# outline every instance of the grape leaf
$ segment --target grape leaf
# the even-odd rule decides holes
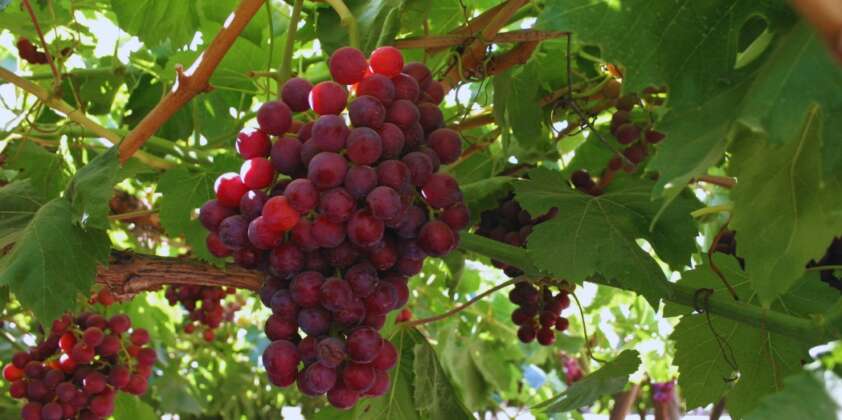
[[[768,61],[752,72],[729,82],[719,92],[684,103],[669,102],[673,109],[665,116],[658,128],[668,134],[648,168],[661,173],[657,192],[661,192],[666,185],[683,186],[694,176],[702,173],[721,159],[728,142],[746,135],[767,137],[771,144],[781,144],[799,138],[798,131],[803,125],[811,103],[818,104],[822,110],[823,138],[832,139],[841,129],[842,99],[825,86],[840,86],[842,82],[842,71],[830,60],[821,43],[806,24],[798,24],[777,44]],[[842,168],[842,149],[839,142],[827,142],[822,147],[821,159],[824,174],[839,173]]]
[[[201,224],[197,216],[196,209],[202,206],[205,202],[214,197],[213,192],[213,184],[218,174],[208,171],[201,171],[191,172],[182,166],[166,171],[159,180],[157,191],[161,193],[159,216],[163,227],[169,236],[184,236],[186,241],[192,248],[194,254],[200,259],[221,265],[222,260],[213,256],[207,249],[205,242],[208,232]]]
[[[538,101],[540,87],[536,82],[539,70],[537,62],[531,61],[524,66],[510,69],[503,73],[494,77],[493,83],[494,91],[493,99],[495,120],[500,128],[505,149],[509,155],[514,155],[520,160],[528,161],[543,158],[545,154],[553,148],[551,143],[547,141],[550,136],[544,120],[544,114]]]
[[[118,147],[115,146],[91,160],[88,164],[79,170],[71,180],[65,192],[65,197],[69,198],[71,203],[75,221],[85,227],[92,227],[98,229],[106,229],[108,225],[107,215],[110,211],[109,202],[113,194],[113,187],[117,180],[119,167],[118,154]]]
[[[442,368],[453,378],[453,385],[469,409],[473,410],[484,405],[488,399],[492,390],[490,385],[485,379],[471,356],[466,350],[467,346],[463,336],[459,333],[458,329],[441,330],[438,336]]]
[[[367,53],[380,46],[377,42],[382,39],[391,40],[397,35],[397,28],[388,22],[398,19],[403,14],[406,0],[346,0],[346,4],[357,21],[360,40],[360,49]],[[316,30],[323,49],[329,54],[340,47],[348,45],[348,28],[341,24],[338,14],[331,9],[322,9],[318,19]],[[394,15],[396,9],[398,16]]]
[[[31,180],[33,186],[46,198],[52,198],[57,197],[67,183],[69,177],[64,168],[64,163],[58,154],[50,152],[30,141],[13,142],[6,153],[8,157],[7,164],[9,169],[16,169],[21,171],[20,178],[27,178]]]
[[[732,193],[734,204],[731,225],[739,234],[737,254],[745,258],[747,272],[754,288],[763,304],[768,305],[776,297],[787,291],[803,274],[805,265],[808,261],[821,258],[830,242],[842,228],[842,219],[837,214],[842,193],[834,184],[823,185],[821,161],[821,117],[817,107],[813,107],[799,138],[783,146],[775,148],[758,141],[744,141],[736,144],[733,171],[740,181]]]
[[[723,296],[728,295],[729,291],[720,278],[711,268],[705,255],[704,264],[697,265],[694,269],[683,272],[677,284],[695,289],[711,289],[716,296]],[[716,266],[742,300],[748,300],[751,290],[748,278],[736,258],[720,253],[714,253],[713,259]],[[672,302],[665,302],[663,316],[671,317],[693,313],[692,307]]]
[[[27,225],[46,200],[37,192],[41,190],[33,186],[31,180],[21,180],[12,183],[0,188],[0,249],[4,248],[10,244],[16,241],[20,233]]]
[[[828,140],[822,145],[821,164],[825,174],[842,172],[842,145],[837,141],[829,141],[837,138],[842,129],[842,95],[838,95],[838,88],[842,86],[842,70],[828,53],[821,39],[807,23],[803,22],[794,27],[787,35],[783,37],[752,81],[750,90],[745,97],[740,115],[740,121],[755,130],[766,134],[770,144],[789,144],[799,137],[815,103],[821,108],[822,137]]]
[[[381,419],[385,418],[399,420],[433,418],[472,418],[458,399],[449,380],[439,364],[433,348],[417,330],[408,328],[396,327],[392,333],[385,336],[395,345],[399,353],[397,365],[390,371],[390,387],[385,396],[377,398],[360,400],[353,410],[351,419]],[[319,418],[336,418],[329,415],[336,410],[323,410]]]
[[[148,47],[156,47],[169,40],[171,47],[177,49],[192,40],[195,33],[199,26],[199,16],[197,12],[197,3],[189,1],[183,2],[172,2],[168,0],[111,0],[111,6],[121,29],[141,39]]]
[[[159,418],[152,407],[136,396],[121,392],[117,396],[114,406],[114,412],[113,416],[115,420],[154,420]]]
[[[623,87],[625,91],[638,92],[649,86],[666,86],[670,87],[671,101],[679,102],[707,96],[721,87],[722,79],[731,77],[735,71],[740,32],[744,24],[753,16],[765,17],[772,31],[791,13],[784,5],[773,2],[714,0],[701,3],[690,0],[653,4],[647,0],[632,0],[619,3],[607,0],[571,0],[548,3],[535,26],[544,29],[572,31],[580,42],[595,44],[601,48],[603,60],[623,67]],[[646,30],[642,28],[658,28],[658,30]]]
[[[9,255],[9,262],[0,274],[0,285],[9,285],[10,289],[24,306],[32,310],[39,321],[46,325],[66,311],[75,308],[76,296],[80,293],[88,293],[94,281],[97,265],[106,263],[109,254],[110,242],[105,232],[93,229],[85,230],[76,224],[71,203],[63,198],[55,198],[41,207],[23,231]]]
[[[478,222],[482,212],[498,207],[500,200],[511,192],[511,177],[492,177],[479,181],[460,185],[464,199],[470,210],[472,222]]]
[[[811,419],[836,419],[842,409],[842,379],[831,371],[813,370],[804,370],[799,373],[791,375],[784,379],[784,388],[780,391],[762,398],[759,406],[745,417],[746,420],[768,420],[804,418]]]
[[[415,388],[414,401],[421,418],[442,418],[465,419],[473,418],[459,399],[450,380],[440,365],[433,347],[415,330],[411,330],[416,337],[417,343],[414,348],[414,361],[413,366],[415,373],[414,390]]]
[[[640,365],[640,357],[636,350],[623,350],[616,358],[572,385],[562,393],[543,402],[532,409],[552,414],[570,411],[589,405],[604,395],[610,395],[622,390],[629,380],[629,376],[635,372]]]
[[[0,27],[11,32],[16,35],[27,37],[37,45],[38,36],[31,19],[27,11],[20,0],[10,6],[0,10]],[[30,3],[37,18],[41,30],[46,33],[57,26],[66,24],[71,22],[72,18],[72,13],[68,8],[70,2],[52,2],[34,1]],[[38,49],[42,50],[39,44]]]
[[[693,241],[696,231],[690,212],[700,205],[694,198],[682,194],[665,212],[652,231],[648,227],[661,205],[660,201],[650,201],[652,182],[619,177],[599,196],[591,196],[571,189],[558,173],[547,170],[530,171],[530,180],[514,184],[518,200],[531,214],[543,214],[553,207],[558,209],[558,215],[549,221],[536,226],[528,241],[528,253],[537,266],[560,277],[579,282],[597,274],[642,294],[654,307],[658,307],[658,301],[667,291],[665,275],[655,260],[636,243],[639,238],[648,240],[660,258],[674,267],[682,268],[695,248]]]
[[[794,338],[773,334],[749,325],[711,315],[709,325],[705,315],[684,315],[669,338],[675,342],[676,352],[673,363],[679,370],[678,381],[689,409],[714,403],[725,394],[729,413],[736,418],[741,417],[757,405],[761,397],[781,389],[780,378],[800,370],[801,361],[809,358],[807,351],[811,344]],[[725,359],[722,353],[733,354],[736,370]],[[714,330],[726,344],[720,344],[710,328]],[[740,372],[735,384],[730,383],[737,377],[735,370]]]

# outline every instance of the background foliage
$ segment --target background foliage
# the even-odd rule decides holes
[[[461,183],[475,220],[510,191],[534,215],[558,207],[559,217],[536,228],[525,251],[481,246],[463,236],[463,250],[443,260],[431,260],[411,283],[410,307],[416,318],[439,314],[506,279],[488,258],[525,261],[527,273],[577,282],[583,313],[569,308],[570,332],[550,347],[518,344],[505,291],[498,292],[450,318],[415,329],[391,325],[386,333],[401,351],[391,390],[385,397],[360,403],[354,411],[340,414],[291,390],[270,389],[257,360],[267,342],[259,326],[268,314],[248,291],[245,308],[209,342],[180,332],[183,315],[157,292],[144,293],[116,307],[151,331],[160,360],[146,397],[118,399],[116,419],[156,418],[168,412],[184,418],[276,418],[280,406],[295,407],[313,418],[469,418],[478,413],[531,413],[540,418],[580,417],[580,410],[609,412],[614,394],[642,384],[641,410],[653,408],[648,384],[677,380],[682,409],[707,408],[725,398],[728,413],[738,418],[832,418],[839,413],[842,296],[807,269],[842,231],[842,72],[812,30],[784,2],[743,0],[667,1],[536,0],[519,9],[502,30],[571,31],[572,37],[546,37],[524,63],[495,73],[485,64],[468,80],[460,81],[445,99],[447,124],[461,126],[467,154],[447,169]],[[211,197],[215,175],[237,167],[232,144],[238,130],[254,124],[256,106],[277,94],[276,74],[286,37],[292,5],[273,0],[253,18],[211,77],[212,91],[197,96],[162,126],[142,149],[163,164],[151,166],[134,158],[122,167],[109,143],[8,82],[0,87],[0,301],[3,305],[2,361],[64,311],[82,308],[93,289],[97,266],[106,262],[111,248],[172,257],[183,255],[219,266],[225,263],[209,255],[194,209]],[[121,137],[135,127],[175,82],[176,66],[192,64],[224,24],[238,1],[33,0],[32,4],[63,77],[57,86],[48,66],[20,60],[15,44],[20,37],[39,39],[19,0],[0,1],[0,66],[42,86]],[[598,93],[608,80],[621,76],[623,93],[640,93],[650,86],[665,90],[664,103],[637,110],[632,119],[651,122],[666,136],[638,173],[620,173],[600,196],[589,196],[571,187],[567,180],[577,168],[599,174],[619,145],[608,133],[612,110],[600,109]],[[403,39],[448,34],[499,3],[491,0],[348,0],[365,51]],[[326,56],[348,42],[348,31],[328,4],[306,1],[294,43],[293,72],[314,82],[327,79]],[[403,49],[409,59],[425,61],[442,78],[466,46],[460,44],[433,52],[418,48]],[[738,233],[737,257],[718,255],[709,261],[706,250],[725,223]],[[574,86],[578,103],[593,114],[580,130],[581,112],[556,100]],[[710,312],[693,311],[700,301],[682,290],[714,289]],[[565,383],[564,360],[576,360],[588,374],[580,382]],[[692,181],[703,174],[737,179],[734,189]],[[742,299],[734,304],[711,266],[713,261]],[[0,405],[4,418],[19,410],[4,390]],[[502,41],[488,47],[489,58],[518,47]],[[123,220],[113,214],[141,210],[145,216]],[[127,210],[117,205],[116,196],[132,202]]]

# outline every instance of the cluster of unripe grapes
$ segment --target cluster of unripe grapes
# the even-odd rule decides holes
[[[610,122],[610,132],[619,144],[623,146],[622,157],[616,155],[610,159],[606,168],[601,175],[601,182],[595,182],[591,175],[586,170],[577,170],[571,174],[571,181],[577,189],[591,195],[599,195],[618,171],[622,170],[628,173],[636,172],[638,165],[649,155],[651,147],[664,139],[665,135],[651,127],[651,122],[646,110],[640,110],[643,106],[644,101],[649,104],[660,105],[663,100],[660,96],[662,92],[655,88],[646,88],[642,93],[642,97],[633,93],[620,96],[621,84],[612,78],[604,85],[601,93],[602,97],[612,102],[615,109]]]
[[[511,317],[513,324],[518,325],[517,336],[522,343],[529,343],[537,338],[538,343],[545,346],[555,343],[555,331],[563,332],[569,327],[569,321],[560,313],[570,305],[570,299],[566,290],[561,289],[554,295],[548,286],[541,286],[540,290],[530,283],[524,281],[516,284],[509,294],[509,300],[519,306],[512,313]]]
[[[352,407],[360,397],[382,395],[389,388],[388,370],[396,364],[398,350],[379,334],[388,312],[404,307],[409,297],[408,278],[420,272],[426,256],[445,256],[458,245],[458,232],[469,224],[469,213],[456,180],[439,170],[440,165],[455,162],[461,155],[461,136],[445,127],[439,105],[445,92],[423,63],[404,63],[400,50],[390,47],[377,48],[367,59],[358,49],[343,47],[333,53],[328,64],[333,80],[314,85],[302,78],[288,79],[281,88],[281,100],[264,103],[257,112],[258,129],[242,131],[236,141],[237,151],[245,161],[239,173],[222,174],[215,184],[216,197],[201,208],[199,218],[208,231],[207,246],[218,257],[232,256],[242,266],[262,269],[269,275],[259,295],[273,313],[264,326],[271,343],[262,355],[271,383],[284,388],[296,382],[302,393],[312,396],[326,394],[330,404],[343,409]],[[348,86],[354,95],[349,104]]]
[[[188,313],[189,320],[184,326],[184,331],[189,334],[195,331],[197,323],[204,326],[203,337],[208,342],[213,341],[215,335],[214,330],[218,328],[224,320],[232,316],[235,311],[239,309],[239,304],[225,305],[223,301],[226,296],[236,293],[236,289],[210,286],[190,285],[170,285],[166,291],[165,295],[170,305],[180,304]]]
[[[149,378],[157,358],[154,348],[145,347],[149,340],[149,333],[140,327],[132,329],[131,320],[127,315],[119,314],[107,319],[100,314],[87,312],[74,317],[66,315],[53,322],[51,330],[44,340],[28,351],[15,353],[10,363],[3,367],[3,376],[10,384],[9,393],[13,398],[27,400],[20,413],[23,420],[104,419],[112,414],[117,391],[121,391],[136,395],[142,395],[146,392]]]

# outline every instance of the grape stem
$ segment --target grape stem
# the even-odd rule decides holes
[[[108,216],[109,220],[115,221],[128,220],[136,218],[141,217],[152,215],[158,213],[158,210],[152,209],[146,210],[140,210],[136,211],[110,215]]]
[[[452,34],[407,38],[395,40],[394,47],[401,49],[408,49],[421,48],[430,49],[434,48],[439,49],[452,47],[460,45],[469,40],[472,34],[466,33],[461,33],[457,34]],[[542,31],[525,29],[499,33],[493,36],[491,43],[517,43],[533,41],[539,41],[558,38],[567,35],[569,32],[553,31]]]
[[[724,188],[731,189],[736,186],[736,181],[734,178],[723,176],[701,175],[693,179],[697,182],[702,182],[720,186]]]
[[[694,218],[699,218],[708,215],[712,214],[716,214],[726,212],[730,212],[733,208],[733,203],[726,203],[720,205],[701,208],[694,211],[689,214]]]
[[[81,111],[73,107],[59,97],[54,97],[46,90],[40,86],[15,74],[12,72],[0,67],[0,78],[5,80],[36,97],[49,107],[66,116],[66,118],[77,123],[84,128],[116,145],[120,142],[120,136],[114,132],[102,126],[89,118]],[[153,168],[160,169],[166,169],[174,166],[173,163],[143,152],[140,152],[135,155],[141,162]]]
[[[842,304],[837,313],[818,316],[806,319],[767,309],[742,301],[735,301],[729,297],[714,294],[708,298],[706,310],[711,314],[756,327],[764,325],[767,331],[804,340],[811,343],[823,343],[842,335],[842,326],[837,322],[842,316]],[[545,276],[532,262],[526,250],[469,233],[460,233],[460,248],[464,250],[474,252],[519,268],[528,275],[537,277]],[[697,289],[678,283],[665,282],[667,290],[662,299],[692,308],[696,299]],[[586,280],[599,284],[635,291],[612,279],[595,276]]]
[[[499,284],[477,295],[468,301],[444,313],[434,316],[401,323],[401,325],[408,328],[439,321],[454,315],[469,307],[475,303],[481,300],[485,297],[499,290],[519,282],[527,280],[522,276],[520,276]]]
[[[54,80],[54,89],[56,92],[60,88],[61,82],[61,75],[55,65],[52,55],[49,50],[48,45],[45,40],[43,32],[32,8],[29,0],[23,0],[22,4],[28,13],[34,26],[35,30],[38,35],[52,73]]]
[[[280,98],[281,87],[285,81],[289,79],[291,74],[292,57],[293,53],[298,24],[300,19],[303,0],[295,0],[289,23],[285,41],[284,50],[280,67],[278,71],[278,95]]]
[[[359,49],[360,47],[359,33],[356,19],[352,13],[345,4],[343,0],[324,0],[324,2],[328,4],[336,11],[340,18],[342,25],[348,27],[349,37],[349,42],[351,47]]]

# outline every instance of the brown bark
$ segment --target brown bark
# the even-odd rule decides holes
[[[626,418],[634,404],[637,400],[640,389],[640,384],[634,383],[628,391],[621,392],[614,395],[614,405],[612,408],[610,415],[609,420],[622,420]]]
[[[462,34],[449,34],[400,39],[394,42],[394,46],[398,48],[413,48],[436,49],[442,49],[460,45],[471,38],[473,34],[466,33]],[[490,43],[515,43],[544,40],[558,38],[567,34],[567,32],[555,31],[519,30],[499,33],[494,36]]]
[[[255,290],[259,289],[262,283],[262,276],[259,272],[232,266],[224,268],[218,268],[211,265],[184,258],[173,258],[144,255],[119,251],[112,251],[109,265],[99,267],[97,275],[97,282],[106,285],[115,295],[130,295],[145,291],[156,290],[165,285],[176,284],[183,284],[213,286],[224,286]]]
[[[838,0],[792,0],[793,5],[817,30],[829,47],[832,53],[837,60],[842,64],[842,3]]]

